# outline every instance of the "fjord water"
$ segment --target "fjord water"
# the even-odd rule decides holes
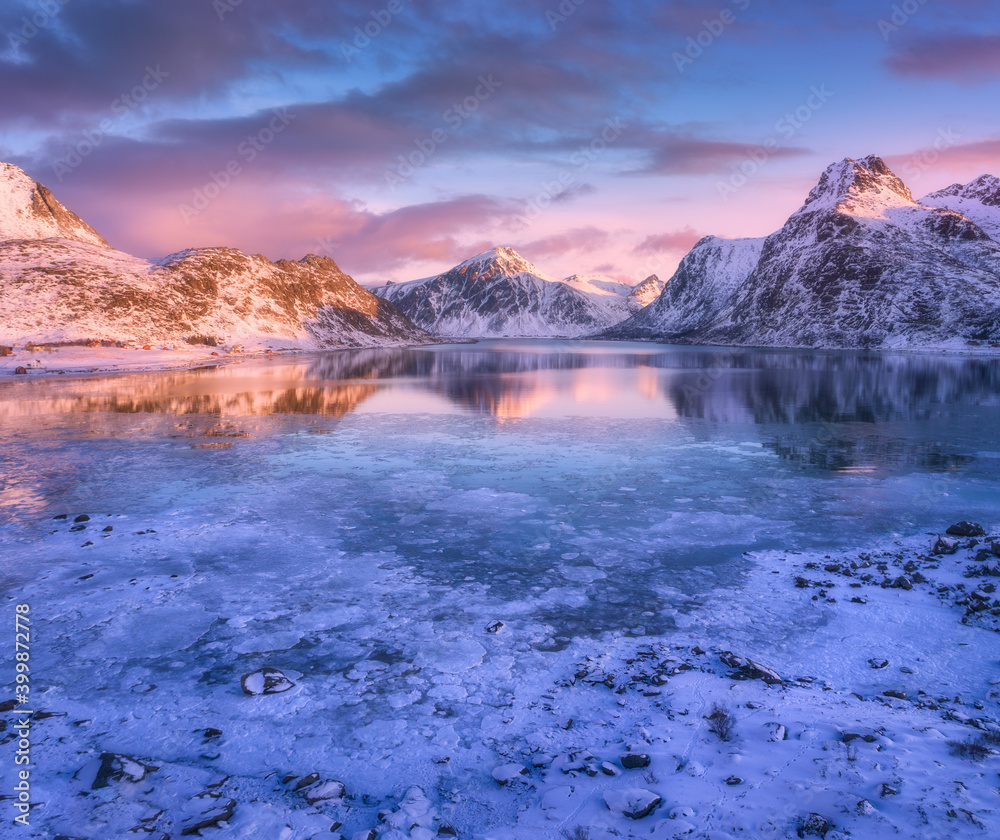
[[[31,601],[44,643],[32,654],[48,704],[90,720],[98,697],[115,712],[82,737],[105,749],[199,763],[205,747],[189,733],[201,725],[243,734],[224,745],[213,768],[243,773],[291,765],[333,773],[350,772],[377,788],[427,772],[417,741],[438,750],[473,749],[523,687],[593,640],[670,634],[724,608],[719,587],[736,590],[756,551],[869,550],[894,536],[939,531],[958,518],[1000,522],[1000,361],[988,358],[690,348],[643,344],[508,340],[410,349],[361,350],[243,362],[195,371],[11,381],[0,386],[0,536],[4,598]],[[765,653],[780,643],[799,645],[802,617],[750,619],[757,607],[744,605],[726,633]],[[303,691],[275,706],[241,706],[239,675],[266,665],[292,673]],[[91,516],[83,531],[69,530],[78,513]],[[70,779],[77,759],[69,754],[59,772]],[[507,625],[499,637],[485,633],[492,619]]]

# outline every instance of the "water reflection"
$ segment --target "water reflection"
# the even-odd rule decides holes
[[[498,341],[411,349],[370,349],[262,360],[190,371],[80,378],[60,377],[0,382],[0,510],[38,510],[85,482],[102,458],[97,475],[106,476],[133,457],[146,473],[161,467],[168,475],[178,459],[188,458],[213,469],[249,472],[252,458],[264,458],[262,447],[280,447],[289,432],[336,432],[349,417],[351,434],[384,452],[391,441],[405,449],[413,436],[440,431],[478,436],[489,464],[495,448],[516,439],[519,452],[555,441],[573,457],[614,469],[621,449],[621,464],[640,464],[654,451],[651,468],[675,474],[692,461],[691,445],[752,445],[792,471],[812,470],[824,475],[879,479],[891,474],[928,473],[980,474],[994,462],[1000,414],[1000,360],[938,356],[736,350],[586,342]],[[221,450],[209,466],[193,450]]]
[[[399,410],[406,411],[406,395],[416,390],[439,396],[461,410],[506,419],[531,417],[543,406],[567,416],[635,397],[659,403],[658,415],[726,423],[789,424],[864,422],[927,419],[944,405],[996,403],[1000,390],[1000,362],[988,359],[836,353],[814,353],[635,346],[595,345],[582,342],[540,342],[533,348],[506,349],[502,341],[484,345],[350,351],[196,370],[61,381],[7,382],[0,389],[0,420],[49,415],[105,414],[198,415],[229,418],[301,415],[342,418],[379,391],[397,397]]]

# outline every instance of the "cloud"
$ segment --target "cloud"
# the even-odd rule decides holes
[[[683,229],[649,236],[634,248],[634,253],[642,255],[649,255],[667,252],[687,252],[705,235],[696,231],[689,226],[685,226]]]
[[[728,140],[717,140],[698,137],[692,134],[661,130],[641,130],[638,137],[630,138],[630,144],[648,150],[649,159],[641,169],[629,174],[686,175],[707,174],[723,170],[747,160],[758,147],[752,142],[745,143]],[[800,147],[778,145],[765,151],[769,159],[781,160],[808,154],[808,150]]]
[[[892,155],[885,158],[888,165],[911,187],[925,175],[934,175],[939,180],[942,173],[946,172],[968,180],[981,174],[1000,174],[1000,137],[984,138],[964,143],[952,142],[952,132],[941,130],[938,143],[909,152]]]
[[[923,37],[911,40],[897,48],[885,60],[886,66],[894,73],[902,77],[941,79],[967,84],[995,80],[1000,76],[1000,33],[973,34],[969,33]]]

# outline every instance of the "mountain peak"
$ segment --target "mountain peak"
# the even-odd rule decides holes
[[[14,239],[35,240],[54,238],[68,239],[109,248],[109,244],[97,232],[59,202],[47,188],[36,182],[20,168],[12,164],[0,162],[0,240],[10,240]]]
[[[553,279],[546,275],[532,263],[524,258],[513,248],[509,246],[498,246],[481,253],[459,264],[456,269],[491,267],[509,276],[525,273],[546,279]]]
[[[635,286],[630,293],[629,297],[638,302],[643,306],[647,306],[661,294],[666,283],[660,280],[656,274],[652,274]]]
[[[800,211],[833,210],[840,209],[854,211],[864,206],[875,207],[895,206],[915,203],[912,194],[899,177],[894,174],[881,157],[873,155],[857,160],[847,158],[829,166],[822,175],[817,185],[813,188]]]

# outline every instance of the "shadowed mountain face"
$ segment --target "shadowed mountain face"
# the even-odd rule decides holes
[[[847,159],[828,168],[803,205],[779,231],[764,239],[725,240],[710,236],[694,246],[655,303],[603,334],[612,338],[650,338],[687,343],[757,346],[872,348],[961,347],[969,341],[1000,342],[1000,244],[991,237],[1000,231],[1000,191],[992,175],[928,196],[919,204],[879,157]]]
[[[375,297],[345,274],[332,259],[310,255],[299,261],[274,261],[228,248],[209,248],[184,251],[153,262],[112,249],[105,240],[17,167],[0,163],[0,344],[104,339],[146,342],[180,342],[192,336],[211,336],[221,343],[268,344],[278,347],[317,348],[423,343],[431,339],[391,304]]]

